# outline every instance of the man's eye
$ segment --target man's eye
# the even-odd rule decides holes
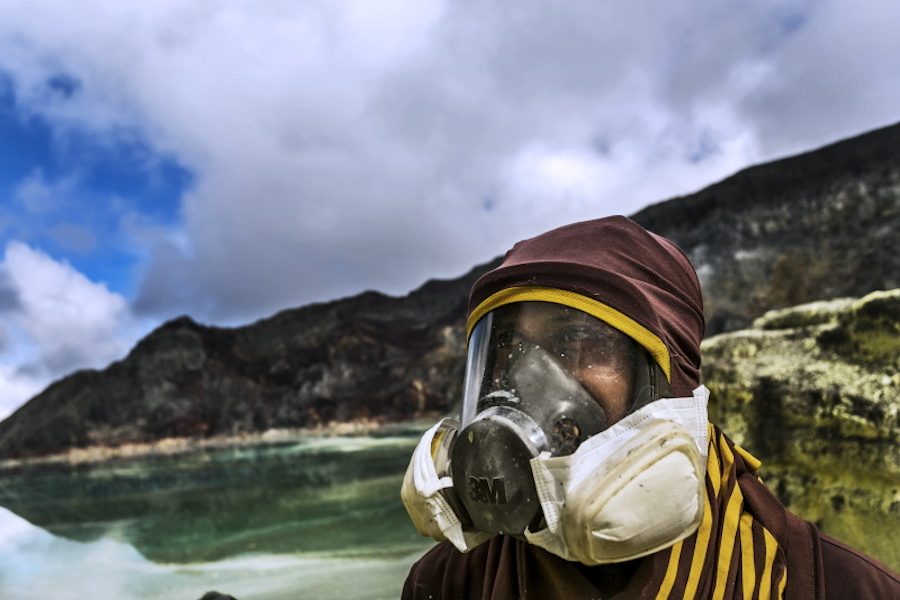
[[[566,344],[581,343],[588,341],[593,341],[598,339],[598,333],[586,327],[572,327],[561,330],[558,338],[559,341]]]
[[[562,329],[554,341],[555,349],[560,356],[572,359],[579,357],[583,360],[590,356],[592,360],[596,360],[610,350],[609,346],[610,342],[609,336],[604,332],[588,326],[575,326]]]
[[[503,348],[511,348],[521,343],[521,337],[514,329],[509,331],[501,331],[496,336],[496,342],[498,347]]]

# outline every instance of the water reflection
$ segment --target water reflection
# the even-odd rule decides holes
[[[0,598],[7,600],[83,600],[87,598],[126,600],[164,599],[171,600],[198,600],[206,591],[217,590],[231,594],[240,600],[295,600],[299,598],[325,600],[354,599],[385,600],[398,598],[403,579],[418,553],[392,559],[310,558],[295,554],[255,554],[213,562],[178,565],[157,564],[146,560],[129,544],[106,539],[89,542],[76,542],[56,537],[4,509],[0,509]]]
[[[239,598],[295,598],[299,588],[314,598],[395,597],[411,562],[431,543],[416,534],[399,500],[399,485],[417,436],[385,438],[332,438],[261,448],[234,448],[175,457],[167,456],[72,468],[57,467],[0,476],[0,504],[22,519],[4,511],[0,515],[0,590],[3,598],[63,598],[70,588],[73,598],[95,597],[138,598],[166,597],[199,598],[205,590],[220,588]],[[172,585],[183,593],[170,595]],[[198,585],[185,587],[185,580]]]

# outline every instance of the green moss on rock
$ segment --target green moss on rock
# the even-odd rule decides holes
[[[753,322],[752,329],[764,329],[768,330],[789,329],[827,324],[836,321],[839,315],[852,305],[854,298],[842,298],[833,300],[809,303],[786,309],[778,310],[770,310]]]
[[[900,569],[900,549],[894,536],[900,523],[900,290],[875,292],[857,300],[847,299],[809,304],[765,314],[750,329],[708,338],[703,344],[703,379],[712,392],[710,416],[729,436],[764,462],[759,474],[791,510],[816,524],[824,531],[884,561],[894,569]]]

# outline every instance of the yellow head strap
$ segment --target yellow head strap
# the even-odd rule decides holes
[[[534,301],[555,303],[577,309],[598,318],[630,337],[647,350],[663,371],[667,379],[671,382],[671,369],[670,358],[667,347],[658,336],[632,319],[613,308],[591,298],[572,292],[555,288],[532,286],[522,286],[504,289],[488,297],[472,311],[468,319],[467,328],[467,336],[471,335],[473,329],[480,319],[492,310],[505,305],[519,302]]]

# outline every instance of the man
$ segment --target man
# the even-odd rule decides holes
[[[813,599],[900,598],[899,577],[877,562],[819,533],[815,527],[788,512],[754,474],[760,463],[706,420],[707,390],[698,381],[704,322],[700,286],[693,267],[678,246],[621,216],[570,225],[515,245],[501,265],[477,281],[470,296],[468,363],[461,421],[444,420],[428,431],[414,453],[402,490],[402,498],[419,532],[441,541],[413,567],[403,589],[403,598],[453,599],[562,598],[809,598]]]

